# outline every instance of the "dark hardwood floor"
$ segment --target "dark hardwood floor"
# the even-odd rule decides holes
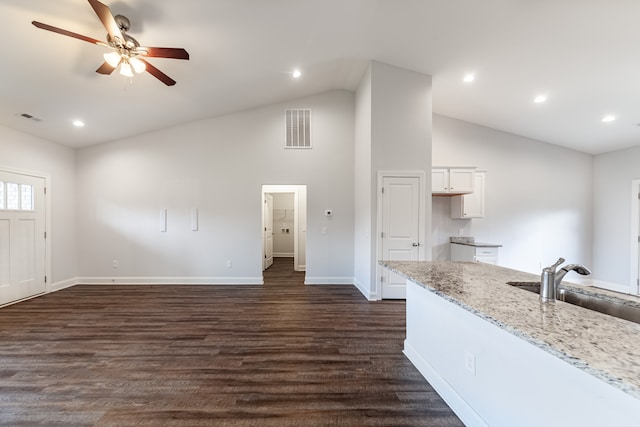
[[[265,274],[265,286],[78,286],[0,309],[0,425],[19,426],[45,425],[162,426],[459,426],[463,425],[402,353],[405,304],[400,301],[368,302],[353,286],[303,286],[304,274],[292,272],[292,262],[281,258]]]

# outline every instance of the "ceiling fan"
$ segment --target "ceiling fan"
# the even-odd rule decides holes
[[[146,71],[167,85],[172,86],[176,84],[174,80],[148,62],[142,57],[149,57],[170,58],[188,60],[189,56],[188,52],[182,48],[143,47],[132,37],[126,33],[130,27],[130,21],[125,16],[119,15],[113,16],[108,6],[96,0],[87,0],[108,32],[106,42],[102,41],[36,21],[31,23],[38,28],[50,31],[112,49],[109,53],[104,54],[105,62],[95,71],[101,74],[110,75],[119,65],[121,74],[128,77],[133,77],[133,72],[140,73]]]

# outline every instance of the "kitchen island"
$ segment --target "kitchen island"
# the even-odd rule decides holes
[[[562,302],[540,303],[538,295],[512,287],[507,282],[539,281],[539,276],[481,263],[382,261],[382,265],[407,278],[407,334],[405,342],[405,354],[466,424],[474,426],[566,426],[639,425],[640,419],[640,325]],[[639,299],[629,296],[621,296],[631,304],[637,304]],[[613,296],[609,291],[593,290],[606,296]]]

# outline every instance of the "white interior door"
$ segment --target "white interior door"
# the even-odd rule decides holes
[[[265,270],[273,264],[273,195],[266,193],[264,200],[264,239],[263,237],[264,245],[263,270]]]
[[[382,184],[383,188],[381,196],[382,200],[382,257],[386,260],[418,260],[420,247],[420,181],[418,177],[383,177]],[[382,269],[382,277],[381,296],[385,299],[406,299],[406,279],[386,269]]]
[[[32,176],[0,171],[0,305],[26,298],[46,292],[45,274],[45,202],[44,179]]]

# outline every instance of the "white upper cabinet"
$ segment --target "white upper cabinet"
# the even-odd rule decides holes
[[[484,205],[485,179],[486,175],[484,171],[476,171],[474,178],[474,189],[473,193],[464,195],[454,196],[451,199],[451,218],[456,219],[484,218]]]
[[[461,167],[434,167],[432,170],[432,194],[439,195],[451,195],[472,193],[474,190],[474,184],[475,168]]]
[[[432,193],[446,193],[448,188],[449,182],[449,170],[446,168],[432,168]]]

